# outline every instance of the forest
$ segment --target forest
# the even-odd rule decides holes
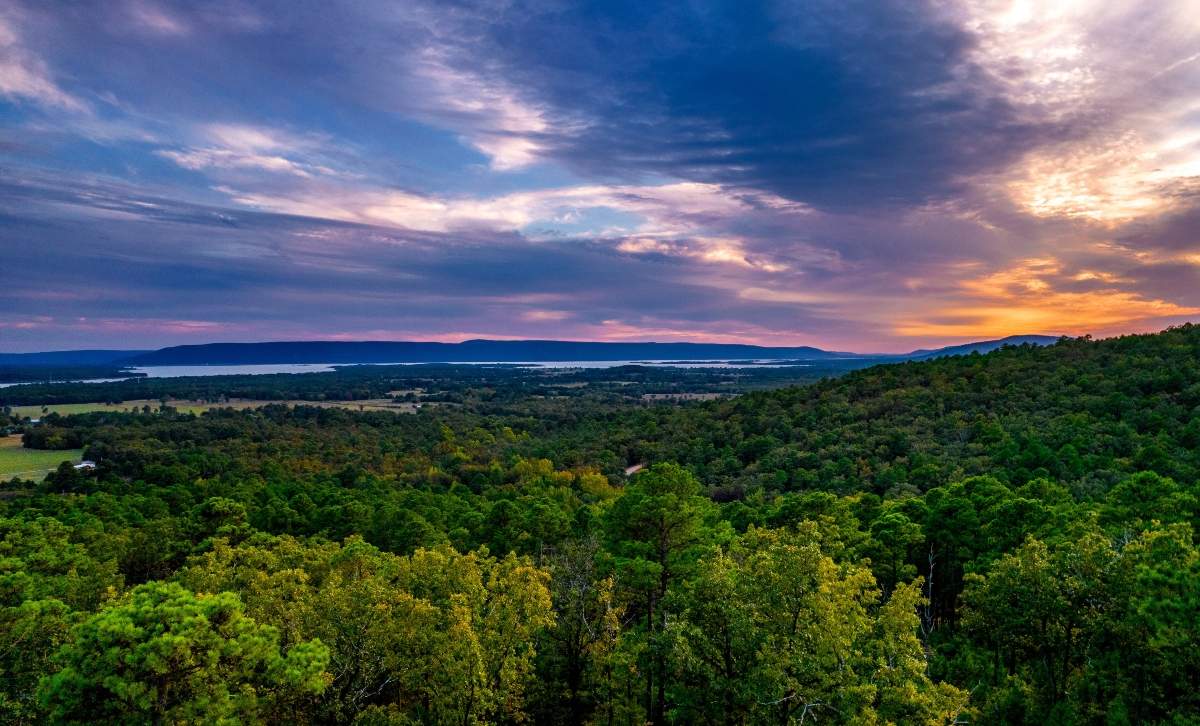
[[[69,385],[49,382],[0,389],[0,406],[39,405],[165,398],[221,401],[227,399],[333,401],[355,401],[419,391],[424,400],[461,403],[487,411],[500,404],[522,404],[531,396],[602,396],[624,400],[647,394],[690,392],[738,393],[751,390],[809,383],[873,364],[868,358],[801,363],[785,362],[726,368],[631,365],[602,368],[564,368],[509,364],[466,364],[356,365],[337,366],[333,371],[296,374],[270,374],[136,378]],[[105,370],[93,368],[91,377],[104,377]],[[48,368],[38,368],[39,374],[45,382]],[[54,380],[69,379],[70,375],[54,375]],[[18,370],[0,367],[0,379],[7,370]]]
[[[46,416],[36,425],[5,410],[0,427],[20,432],[29,449],[82,449],[94,471],[65,464],[43,480],[0,483],[0,722],[16,724],[310,723],[353,724],[1200,724],[1200,326],[1184,325],[1155,334],[1006,347],[993,352],[843,370],[759,374],[749,382],[721,373],[634,367],[621,371],[548,374],[450,367],[283,376],[43,385],[2,390],[11,405],[146,397],[143,385],[162,395],[262,398],[263,408],[185,413],[170,408]],[[415,387],[458,403],[403,414],[268,403],[272,401],[366,398]],[[727,391],[714,401],[645,400],[644,392]]]
[[[73,381],[94,379],[123,378],[135,378],[144,376],[145,374],[130,371],[119,367],[106,365],[76,366],[67,366],[55,365],[49,366],[7,365],[0,362],[0,383]]]

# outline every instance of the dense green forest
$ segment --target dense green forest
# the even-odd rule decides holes
[[[55,381],[76,381],[113,378],[117,379],[141,377],[146,374],[133,372],[114,366],[103,365],[91,366],[34,366],[4,365],[0,364],[0,383],[25,382],[51,383]]]
[[[524,404],[530,396],[607,398],[624,402],[648,394],[671,394],[680,392],[733,394],[751,390],[812,382],[873,364],[869,359],[837,359],[807,363],[770,363],[727,368],[706,367],[692,368],[634,365],[592,369],[509,364],[437,364],[337,366],[334,371],[297,374],[270,374],[142,378],[82,384],[41,383],[0,389],[0,406],[36,405],[166,398],[220,401],[228,399],[330,401],[348,401],[420,394],[421,400],[462,403],[480,411],[496,411],[498,406]],[[100,369],[84,369],[101,378]]]
[[[1200,327],[1186,325],[1159,334],[1006,348],[992,353],[873,367],[813,383],[704,402],[649,404],[617,395],[613,374],[569,373],[603,381],[598,394],[529,383],[529,376],[421,370],[426,391],[454,391],[465,405],[423,408],[413,415],[280,405],[193,415],[170,410],[50,416],[37,426],[11,420],[30,448],[83,448],[95,471],[64,466],[44,480],[0,484],[0,719],[7,723],[54,723],[659,724],[1190,724],[1200,720]],[[345,376],[313,374],[268,381],[285,399],[345,396]],[[724,384],[662,369],[620,372],[643,390]],[[30,386],[31,403],[80,400],[96,387]],[[378,380],[361,397],[388,390]]]

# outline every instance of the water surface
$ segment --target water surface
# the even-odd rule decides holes
[[[383,364],[361,364],[366,365],[433,365],[522,366],[532,367],[597,369],[633,365],[686,368],[734,368],[757,367],[765,365],[793,365],[801,367],[812,366],[810,362],[796,363],[769,359],[741,360],[714,360],[692,361],[666,360],[542,361],[514,361],[467,362],[449,361],[442,363],[410,362]],[[309,363],[305,364],[203,365],[157,366],[138,367],[131,370],[151,378],[196,376],[279,374],[313,373],[334,371],[336,367],[347,367],[354,364],[336,363]]]

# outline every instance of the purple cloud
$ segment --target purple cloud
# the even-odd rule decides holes
[[[133,0],[51,6],[13,0],[0,11],[0,269],[21,271],[0,288],[0,350],[301,337],[531,337],[748,340],[880,351],[1013,333],[1074,333],[1134,330],[1189,318],[1200,308],[1197,180],[1200,176],[1200,31],[1189,3],[1068,3],[1029,14],[1020,3],[820,2],[804,6],[711,2],[674,6],[556,2],[352,3]]]

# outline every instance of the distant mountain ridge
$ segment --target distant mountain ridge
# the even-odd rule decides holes
[[[766,347],[740,344],[583,342],[542,340],[469,340],[459,343],[415,342],[321,342],[222,343],[171,347],[131,357],[124,362],[132,366],[189,365],[240,365],[296,363],[387,363],[577,361],[754,359],[814,360],[865,357],[850,353],[831,352],[811,347]]]
[[[775,347],[740,344],[671,342],[588,342],[544,340],[470,340],[457,343],[364,341],[358,342],[326,341],[303,341],[248,343],[219,343],[175,346],[154,350],[89,350],[10,354],[0,354],[0,366],[94,366],[115,365],[129,367],[191,365],[248,365],[316,363],[329,364],[442,363],[605,361],[633,361],[774,360],[815,361],[841,359],[869,360],[884,363],[988,352],[1006,345],[1051,345],[1059,339],[1054,336],[1024,335],[933,349],[922,349],[903,354],[864,354],[830,351],[809,346]]]
[[[26,353],[0,353],[0,366],[97,366],[110,365],[133,357],[151,352],[147,350],[124,350],[86,349],[82,350],[54,351]]]
[[[1007,346],[1017,346],[1026,344],[1037,345],[1051,345],[1057,342],[1060,338],[1055,336],[1039,335],[1015,335],[1000,339],[975,342],[965,344],[934,349],[914,350],[903,357],[910,359],[925,359],[957,355],[966,355],[976,352],[983,354]]]

